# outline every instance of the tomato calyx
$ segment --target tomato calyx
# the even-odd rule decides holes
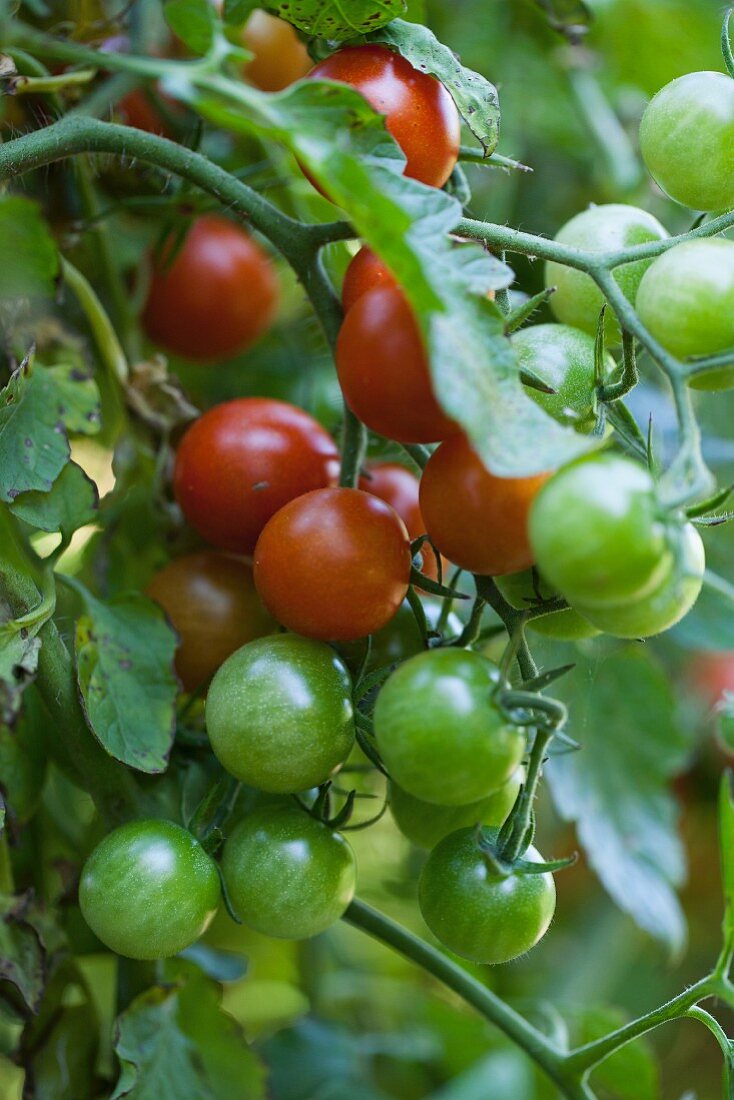
[[[480,824],[476,826],[475,835],[476,844],[488,869],[493,877],[503,879],[515,875],[532,875],[557,872],[573,865],[577,862],[578,854],[574,852],[571,856],[553,860],[534,861],[524,859],[521,854],[513,859],[507,859],[503,853],[502,834],[504,830],[489,830]],[[533,836],[529,835],[521,850],[526,852],[532,842]]]
[[[345,793],[343,806],[332,814],[334,788],[331,779],[320,786],[316,798],[310,807],[303,802],[297,795],[293,797],[301,808],[313,818],[333,831],[347,831],[366,828],[378,822],[384,815],[389,805],[387,795],[383,800],[382,806],[377,814],[365,821],[355,824],[351,824],[358,798],[373,798],[374,796],[360,793],[353,789]]]

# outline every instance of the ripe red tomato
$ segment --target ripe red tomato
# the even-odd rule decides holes
[[[117,105],[117,110],[124,124],[149,133],[166,137],[171,137],[170,128],[160,114],[146,96],[142,89],[134,89],[121,99]]]
[[[195,220],[172,262],[168,263],[164,252],[161,262],[155,265],[143,318],[143,324],[149,337],[168,351],[191,360],[206,362],[230,357],[245,350],[270,326],[276,313],[279,291],[274,268],[267,254],[244,229],[219,216],[205,215]]]
[[[380,498],[392,507],[404,522],[411,540],[426,534],[426,527],[419,505],[419,481],[408,469],[396,463],[369,463],[364,475],[359,481],[359,488]],[[422,570],[426,575],[435,579],[438,574],[436,556],[428,545],[422,552],[423,563]]]
[[[299,38],[290,24],[260,9],[255,9],[250,16],[242,34],[243,45],[254,54],[253,59],[246,64],[243,71],[246,78],[259,89],[268,92],[278,92],[306,75],[311,67],[312,63],[305,45]]]
[[[334,484],[338,476],[339,465],[337,448],[328,433],[308,414],[292,405],[269,398],[243,398],[224,403],[209,410],[186,431],[178,448],[173,478],[175,496],[188,522],[207,540],[220,548],[246,554],[251,553],[265,524],[284,504],[305,493]]]
[[[356,301],[366,292],[379,286],[386,286],[397,287],[396,281],[382,260],[368,247],[364,246],[353,258],[346,270],[342,287],[342,304],[345,314],[349,311]]]
[[[417,70],[404,58],[381,45],[364,45],[340,50],[315,66],[309,77],[338,81],[350,85],[360,92],[373,108],[385,116],[387,128],[407,158],[405,175],[439,188],[447,181],[457,161],[460,141],[460,118],[451,96],[435,77]]]
[[[528,513],[536,494],[550,475],[544,474],[523,478],[496,478],[486,469],[464,436],[458,436],[445,442],[434,452],[424,470],[420,485],[420,505],[432,542],[456,565],[479,574],[496,575],[519,572],[534,563],[528,536]]]
[[[354,304],[345,318],[338,337],[336,352],[337,371],[344,396],[352,411],[373,431],[400,442],[424,443],[440,441],[459,432],[458,425],[445,414],[434,396],[427,357],[420,332],[406,299],[398,288],[384,286],[367,291]]]
[[[304,636],[322,640],[349,641],[376,632],[394,617],[407,593],[411,566],[410,543],[405,525],[393,509],[373,495],[355,489],[335,488],[312,491],[285,505],[265,526],[254,552],[255,585],[266,607],[283,626]]]

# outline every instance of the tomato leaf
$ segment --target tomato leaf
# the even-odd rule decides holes
[[[19,897],[0,896],[0,980],[11,984],[19,997],[24,1014],[38,1011],[45,985],[46,953],[36,917],[36,913],[30,894],[26,894]]]
[[[669,789],[669,779],[681,769],[691,746],[675,721],[672,689],[661,669],[642,649],[627,645],[612,653],[597,654],[596,659],[580,659],[574,673],[557,684],[556,693],[567,703],[575,721],[570,732],[584,744],[582,752],[553,757],[546,769],[554,802],[562,819],[576,822],[577,836],[594,870],[613,900],[642,928],[674,950],[680,950],[685,938],[685,923],[675,891],[684,875],[684,854],[676,832],[676,806]]]
[[[37,203],[19,196],[11,196],[0,199],[0,254],[5,258],[0,268],[0,301],[24,297],[35,298],[52,296],[54,288],[54,280],[58,274],[59,264],[57,249]]]
[[[231,26],[239,26],[243,25],[253,10],[259,6],[258,0],[224,0],[223,13],[223,18],[225,23]]]
[[[97,487],[77,464],[69,461],[48,492],[33,491],[22,494],[14,500],[10,510],[23,521],[38,529],[48,532],[60,532],[64,541],[68,541],[78,528],[94,519],[99,502]]]
[[[213,42],[216,24],[215,10],[210,0],[167,0],[163,9],[166,20],[173,33],[179,38],[195,53],[201,55],[206,54],[211,47]]]
[[[105,605],[79,586],[88,612],[79,618],[76,629],[76,651],[79,689],[89,726],[109,754],[131,767],[147,773],[158,773],[165,770],[174,735],[177,684],[172,665],[177,638],[158,605],[143,595],[120,596]]]
[[[40,641],[33,633],[26,630],[14,631],[4,631],[0,627],[0,724],[12,725],[20,709],[23,692],[36,677],[40,647]]]
[[[405,12],[405,0],[348,0],[348,4],[341,0],[275,0],[264,5],[271,12],[282,17],[307,35],[340,41],[364,34],[393,19]]]
[[[627,1044],[615,1052],[594,1069],[593,1082],[595,1090],[607,1092],[618,1100],[660,1100],[660,1073],[651,1045],[643,1039]],[[563,1015],[569,1022],[573,1046],[579,1046],[596,1041],[629,1022],[622,1011],[606,1007],[585,1007],[581,1009],[564,1008]]]

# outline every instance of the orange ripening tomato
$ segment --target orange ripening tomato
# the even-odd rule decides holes
[[[241,398],[218,405],[206,412],[188,428],[178,447],[174,471],[174,493],[187,521],[209,542],[222,549],[244,554],[251,554],[264,525],[283,505],[307,492],[335,484],[339,473],[338,451],[332,439],[323,427],[303,410],[284,402],[267,398]]]
[[[246,78],[259,89],[268,92],[276,92],[284,89],[307,74],[313,65],[305,45],[299,38],[291,25],[261,9],[255,9],[249,17],[242,34],[243,45],[255,55],[244,67],[243,71]]]
[[[295,633],[323,641],[350,641],[378,631],[392,619],[407,594],[411,568],[410,541],[404,523],[393,509],[373,495],[355,489],[337,488],[313,491],[294,500],[277,512],[264,528],[254,552],[254,580],[262,601],[278,622]]]
[[[380,258],[368,246],[363,246],[354,256],[346,270],[342,287],[342,306],[346,314],[359,298],[371,289],[383,286],[397,287],[397,283],[394,277]]]
[[[271,325],[277,309],[279,290],[274,267],[267,253],[246,231],[223,217],[205,214],[194,221],[183,243],[171,262],[167,262],[165,247],[160,262],[154,265],[143,321],[148,336],[167,351],[195,361],[207,362],[230,357],[245,350]]]
[[[344,319],[337,342],[336,355],[337,372],[344,397],[352,410],[370,429],[388,438],[401,442],[424,443],[440,441],[458,432],[460,427],[441,410],[433,391],[428,360],[420,331],[405,296],[397,287],[383,286],[367,291],[354,304]]]
[[[408,469],[396,463],[368,463],[364,474],[359,481],[359,488],[380,498],[392,507],[404,522],[411,541],[426,534],[426,527],[419,505],[419,481]],[[438,575],[436,555],[427,543],[422,550],[422,564],[421,571],[430,578],[437,579]]]
[[[480,574],[497,575],[519,572],[533,565],[533,555],[528,538],[528,513],[536,494],[550,475],[545,474],[524,478],[498,478],[488,472],[464,436],[458,436],[445,442],[434,452],[424,469],[420,485],[420,506],[430,536],[435,545],[450,561],[464,569]]]
[[[175,658],[176,670],[185,690],[191,692],[208,682],[220,666],[233,652],[252,640],[274,631],[275,623],[264,608],[255,590],[251,568],[241,560],[220,552],[204,550],[173,559],[151,579],[146,593],[163,608],[180,639]]]

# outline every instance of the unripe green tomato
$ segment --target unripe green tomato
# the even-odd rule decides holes
[[[304,939],[321,933],[340,918],[353,897],[356,881],[356,865],[353,850],[344,837],[296,806],[278,807],[273,806],[256,811],[239,822],[225,844],[222,856],[222,871],[229,898],[236,913],[248,927],[275,938]]]
[[[516,870],[505,876],[499,875],[486,860],[477,843],[476,830],[468,827],[445,837],[428,857],[419,882],[419,905],[426,923],[435,936],[455,954],[479,963],[496,964],[507,962],[525,953],[538,943],[549,927],[555,910],[556,894],[553,876],[549,873],[524,874]],[[529,862],[543,862],[536,848],[529,847],[522,857]]]
[[[545,582],[534,568],[517,573],[495,578],[495,583],[506,600],[515,608],[519,610],[527,609],[539,600],[551,600],[560,594]],[[567,641],[575,641],[596,636],[600,633],[596,628],[574,609],[570,608],[550,613],[530,620],[527,624],[527,628],[545,636]]]
[[[615,607],[580,609],[599,630],[616,637],[633,639],[650,637],[669,629],[682,619],[694,605],[701,591],[705,567],[705,553],[702,540],[695,527],[688,522],[676,535],[671,566],[668,574],[653,591],[642,597]]]
[[[82,914],[92,930],[105,945],[118,954],[135,959],[159,959],[175,955],[191,944],[204,932],[214,915],[220,900],[220,882],[216,865],[192,834],[177,824],[162,820],[144,820],[127,823],[114,830],[94,849],[83,868],[79,889],[79,901]]]
[[[542,487],[530,512],[530,537],[539,571],[575,607],[598,607],[613,606],[645,596],[656,588],[670,570],[671,555],[651,476],[644,467],[628,458],[609,453],[592,455],[562,468]]]
[[[499,671],[492,662],[472,651],[448,647],[428,651],[411,658],[391,675],[379,693],[374,716],[374,726],[378,747],[391,778],[412,795],[425,801],[449,806],[464,805],[486,797],[500,788],[514,773],[525,751],[525,735],[506,720],[494,703],[492,693],[498,682]]]
[[[206,724],[213,751],[228,772],[249,785],[273,793],[290,793],[317,786],[334,774],[348,756],[354,740],[351,682],[347,669],[330,645],[290,633],[260,638],[242,647],[224,662],[212,681],[206,701]]]
[[[734,241],[713,238],[687,241],[676,246],[656,259],[645,274],[638,292],[637,307],[640,318],[650,332],[666,349],[679,358],[713,355],[734,347]],[[730,366],[694,375],[689,382],[693,387],[708,390],[722,390],[734,386],[734,367]]]
[[[690,72],[670,82],[655,95],[644,112],[640,126],[640,147],[643,159],[654,180],[672,199],[696,211],[720,211],[734,207],[734,81],[726,74],[714,71]]]
[[[592,431],[597,421],[595,391],[595,340],[589,334],[571,326],[559,324],[539,324],[522,329],[513,335],[511,340],[520,368],[532,371],[557,392],[549,395],[529,386],[525,390],[530,397],[556,420],[583,433]],[[605,357],[605,375],[614,370],[614,361],[608,353]]]
[[[567,222],[556,235],[555,240],[559,243],[577,248],[594,251],[616,250],[668,237],[667,231],[652,215],[638,208],[621,204],[608,204],[590,207]],[[581,271],[553,262],[547,262],[545,270],[545,285],[557,288],[550,300],[551,308],[559,320],[595,336],[604,297],[589,275]],[[640,281],[651,260],[641,260],[614,269],[614,277],[628,300],[634,304]],[[621,341],[621,333],[612,310],[608,307],[605,322],[605,338],[611,346]]]
[[[481,824],[487,826],[501,826],[508,816],[514,804],[524,777],[524,770],[520,767],[501,788],[486,798],[463,806],[440,806],[417,799],[394,783],[390,784],[390,809],[400,832],[416,846],[430,850],[450,833],[462,828]]]

